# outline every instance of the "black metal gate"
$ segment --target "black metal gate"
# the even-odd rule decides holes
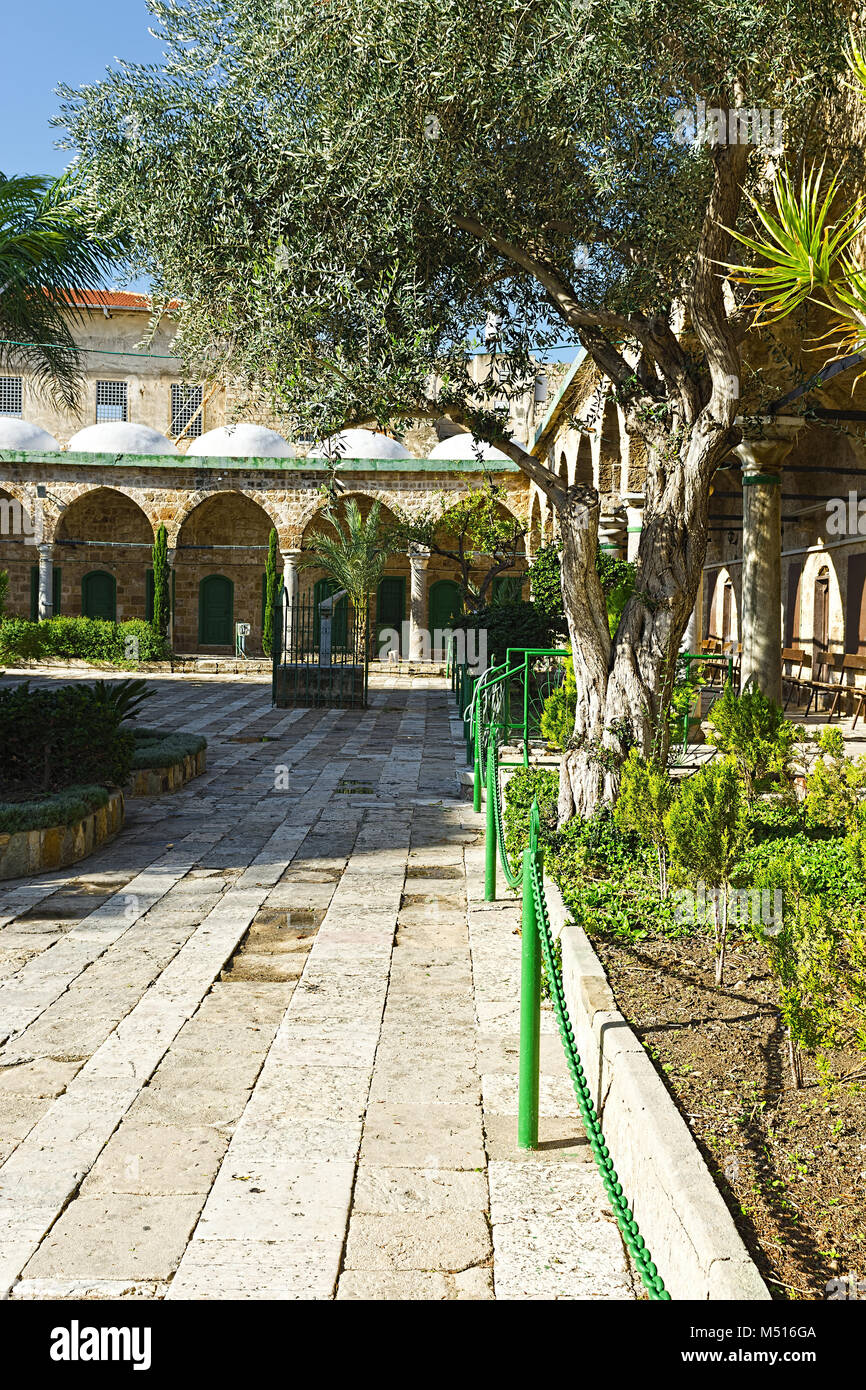
[[[289,604],[287,592],[283,587],[274,611],[272,701],[279,708],[310,707],[363,708],[367,703],[368,675],[368,622],[366,613],[359,615],[345,597],[332,605],[325,605],[310,593]]]

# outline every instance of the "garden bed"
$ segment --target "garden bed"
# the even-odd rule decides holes
[[[205,772],[207,740],[202,736],[169,731],[140,728],[134,730],[134,747],[132,755],[132,774],[128,789],[128,794],[134,797],[155,795],[178,790],[193,778]]]
[[[713,982],[714,952],[699,938],[629,940],[595,935],[592,942],[604,965],[617,1003],[648,1051],[694,1135],[750,1253],[775,1297],[824,1300],[830,1283],[850,1273],[854,1279],[866,1277],[866,1066],[862,1052],[833,1051],[828,1056],[834,1076],[858,1078],[822,1084],[813,1062],[804,1058],[804,1089],[795,1091],[789,1074],[785,1033],[779,1010],[777,986],[768,968],[765,948],[748,939],[738,938],[728,953],[728,985],[716,990]]]
[[[90,786],[67,788],[59,793],[36,801],[0,802],[0,880],[15,878],[68,866],[84,858],[119,832],[124,824],[124,800],[122,791]]]

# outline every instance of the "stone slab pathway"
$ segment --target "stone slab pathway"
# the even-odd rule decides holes
[[[581,1131],[553,1019],[544,1018],[541,1147],[531,1156],[515,1148],[520,910],[513,899],[484,905],[482,822],[458,793],[464,753],[444,680],[379,678],[367,712],[272,710],[269,686],[259,680],[155,677],[146,723],[205,732],[209,740],[207,772],[176,795],[129,802],[127,827],[117,840],[71,870],[0,885],[0,1295],[18,1299],[628,1299],[637,1296],[620,1239]]]

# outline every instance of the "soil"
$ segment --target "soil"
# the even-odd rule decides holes
[[[692,1131],[745,1242],[775,1298],[800,1300],[866,1296],[866,1056],[856,1051],[827,1054],[834,1081],[821,1083],[814,1059],[804,1057],[804,1088],[796,1091],[791,1077],[785,1031],[776,1006],[777,990],[760,946],[746,939],[729,948],[724,987],[713,986],[713,950],[697,938],[626,940],[595,936],[593,943],[605,966],[619,1006],[643,1042]]]

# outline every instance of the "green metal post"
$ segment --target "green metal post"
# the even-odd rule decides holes
[[[474,752],[473,804],[473,809],[476,814],[481,812],[481,800],[482,776],[481,763],[482,759],[481,746],[480,706],[476,711],[475,721]]]
[[[524,663],[523,680],[524,684],[523,701],[523,759],[524,767],[529,767],[529,656],[527,651],[524,655]]]
[[[541,960],[541,951],[532,886],[532,867],[537,855],[528,848],[523,854],[522,867],[522,915],[520,1037],[518,1116],[518,1146],[524,1149],[537,1149],[538,1143],[540,1044]]]
[[[496,799],[498,792],[493,753],[495,740],[497,733],[495,726],[491,726],[488,735],[488,745],[486,775],[486,819],[485,842],[485,901],[494,901],[496,897],[497,838],[496,829]]]
[[[472,767],[473,759],[472,721],[471,717],[465,721],[466,749],[466,764]],[[471,711],[472,708],[476,678],[467,672],[465,679],[466,683],[466,700],[464,709]]]

